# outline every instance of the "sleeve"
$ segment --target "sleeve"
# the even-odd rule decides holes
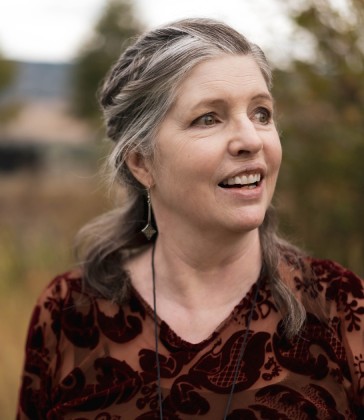
[[[352,384],[351,394],[350,396],[357,414],[358,418],[364,418],[364,281],[348,270],[344,269],[336,263],[332,263],[331,272],[334,273],[331,278],[330,285],[327,290],[327,294],[332,300],[336,301],[336,307],[339,319],[340,331],[348,362]]]
[[[31,318],[26,342],[25,353],[25,359],[19,394],[19,398],[17,410],[17,420],[30,419],[46,419],[50,406],[52,383],[53,378],[59,358],[60,318],[61,307],[60,290],[60,278],[56,278],[44,291],[39,298],[35,307]]]
[[[341,290],[342,290],[340,303],[342,311],[341,323],[343,340],[345,347],[351,373],[354,397],[354,404],[359,418],[364,418],[364,281],[349,271],[346,271],[343,276]]]

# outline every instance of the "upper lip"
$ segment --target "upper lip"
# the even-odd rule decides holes
[[[225,176],[224,177],[219,183],[219,185],[223,184],[225,182],[229,179],[237,176],[240,177],[244,175],[256,174],[260,174],[261,180],[266,176],[267,170],[265,165],[259,164],[253,164],[249,165],[245,165],[243,168],[241,167],[233,171]]]

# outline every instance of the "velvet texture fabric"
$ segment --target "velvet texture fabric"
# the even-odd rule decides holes
[[[74,272],[57,277],[43,292],[34,310],[27,339],[25,364],[19,398],[18,419],[159,419],[153,310],[133,288],[128,304],[123,307],[83,290],[81,274]],[[319,321],[313,308],[308,314],[307,322],[300,335],[291,341],[282,334],[282,319],[273,302],[268,278],[262,278],[244,357],[242,362],[228,419],[354,419],[361,416],[364,397],[364,299],[363,281],[334,262],[309,259],[294,260],[287,254],[280,268],[287,282],[295,290],[298,298],[310,301],[310,308],[321,305],[327,317],[327,323]],[[229,316],[207,339],[197,344],[188,343],[175,334],[163,320],[159,320],[159,346],[164,419],[222,419],[229,393],[255,287],[255,284]]]

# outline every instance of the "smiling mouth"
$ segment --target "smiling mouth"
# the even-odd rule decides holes
[[[242,188],[253,189],[260,185],[261,181],[262,181],[262,177],[260,173],[253,173],[249,174],[238,176],[231,177],[219,183],[219,186],[223,188]]]

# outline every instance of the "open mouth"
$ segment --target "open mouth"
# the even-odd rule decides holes
[[[251,174],[246,174],[238,176],[231,177],[224,180],[220,183],[219,184],[220,187],[225,188],[242,188],[253,189],[260,185],[260,184],[262,180],[263,179],[261,174],[259,173],[249,173]]]

